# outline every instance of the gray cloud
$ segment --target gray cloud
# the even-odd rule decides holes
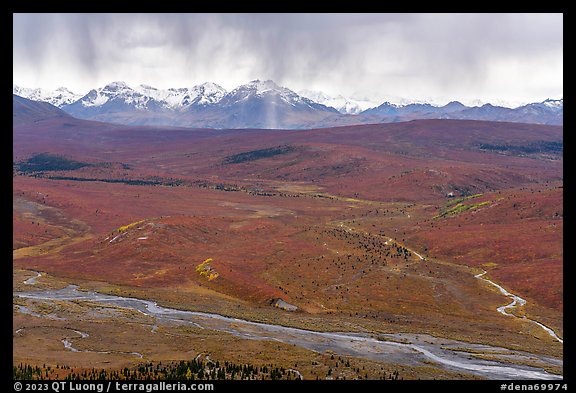
[[[492,98],[530,101],[562,93],[563,18],[561,14],[14,14],[14,82],[32,86],[53,87],[64,85],[81,92],[114,80],[124,80],[130,84],[146,83],[160,87],[187,86],[206,81],[213,81],[229,88],[256,78],[273,80],[294,89],[322,89],[329,93],[358,94],[383,97],[387,95],[413,98],[442,97],[453,99]]]

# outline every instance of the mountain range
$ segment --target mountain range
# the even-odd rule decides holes
[[[436,106],[428,103],[394,104],[387,101],[376,107],[369,101],[355,100],[340,96],[332,97],[321,92],[306,90],[297,93],[270,80],[254,80],[229,91],[214,83],[208,82],[188,88],[159,89],[144,84],[133,88],[122,82],[113,82],[82,95],[76,94],[63,86],[54,91],[37,88],[25,88],[13,85],[13,94],[35,101],[47,102],[76,118],[131,125],[159,125],[204,128],[254,128],[287,129],[318,128],[357,124],[386,123],[422,119],[460,119],[501,121],[559,125],[563,124],[563,99],[548,99],[539,103],[533,103],[514,108],[485,104],[481,106],[469,107],[455,100],[443,106]]]
[[[307,90],[301,90],[297,93],[302,96],[310,99],[316,102],[336,109],[343,114],[358,114],[367,109],[377,106],[377,103],[366,99],[358,99],[341,96],[343,95],[331,96],[321,91]]]

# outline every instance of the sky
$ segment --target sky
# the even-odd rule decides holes
[[[466,104],[491,102],[511,106],[563,97],[563,14],[284,14],[13,14],[13,82],[20,86],[53,89],[63,86],[82,94],[113,81],[123,81],[132,86],[147,84],[158,88],[189,87],[206,82],[214,82],[229,90],[255,79],[271,80],[294,91],[306,89],[378,102],[406,100],[434,102],[441,105],[456,99]]]

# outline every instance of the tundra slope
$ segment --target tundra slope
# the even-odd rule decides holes
[[[492,263],[484,267],[497,282],[528,301],[522,312],[562,334],[561,273],[546,277],[538,273],[550,259],[562,267],[562,128],[527,124],[440,120],[301,131],[163,129],[156,127],[126,127],[67,118],[54,118],[14,126],[14,266],[18,269],[33,269],[101,292],[151,299],[166,307],[206,312],[306,329],[386,333],[411,332],[525,350],[560,357],[563,346],[540,328],[494,312],[507,298],[474,278],[479,264]],[[495,243],[474,248],[474,242],[464,243],[465,258],[438,234],[445,230],[457,230],[465,241],[467,233],[502,222]],[[440,219],[435,218],[452,198],[483,195],[461,203],[479,205]],[[539,236],[553,240],[536,249],[511,247],[518,259],[509,259],[510,250],[498,247],[498,241],[531,245]],[[44,237],[25,239],[23,227],[45,227]],[[67,167],[34,168],[29,162],[84,163]],[[513,214],[500,218],[503,210],[518,200],[524,220]],[[270,305],[276,298],[298,307],[298,312],[287,312]],[[197,271],[199,265],[211,257],[214,279]],[[491,261],[471,258],[475,252],[490,252]],[[531,281],[520,283],[512,271],[520,271]],[[542,204],[528,207],[523,201],[530,199]],[[526,230],[515,231],[515,224]]]

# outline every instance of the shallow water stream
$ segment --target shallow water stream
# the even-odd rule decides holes
[[[549,373],[542,368],[510,363],[511,362],[536,361],[544,366],[562,366],[563,362],[559,359],[496,347],[434,337],[426,334],[410,334],[406,333],[373,335],[362,333],[336,332],[319,332],[272,324],[256,322],[209,313],[179,310],[160,306],[153,301],[103,294],[91,291],[80,291],[77,286],[71,285],[63,289],[28,292],[15,292],[13,296],[40,301],[79,301],[94,302],[137,311],[156,319],[158,323],[170,323],[194,325],[201,328],[226,332],[245,339],[264,340],[272,340],[295,345],[318,352],[332,351],[340,355],[357,357],[378,361],[416,366],[430,365],[431,362],[442,368],[452,371],[469,373],[490,379],[561,379],[562,376]],[[498,362],[475,357],[472,353],[481,353],[500,358]]]

